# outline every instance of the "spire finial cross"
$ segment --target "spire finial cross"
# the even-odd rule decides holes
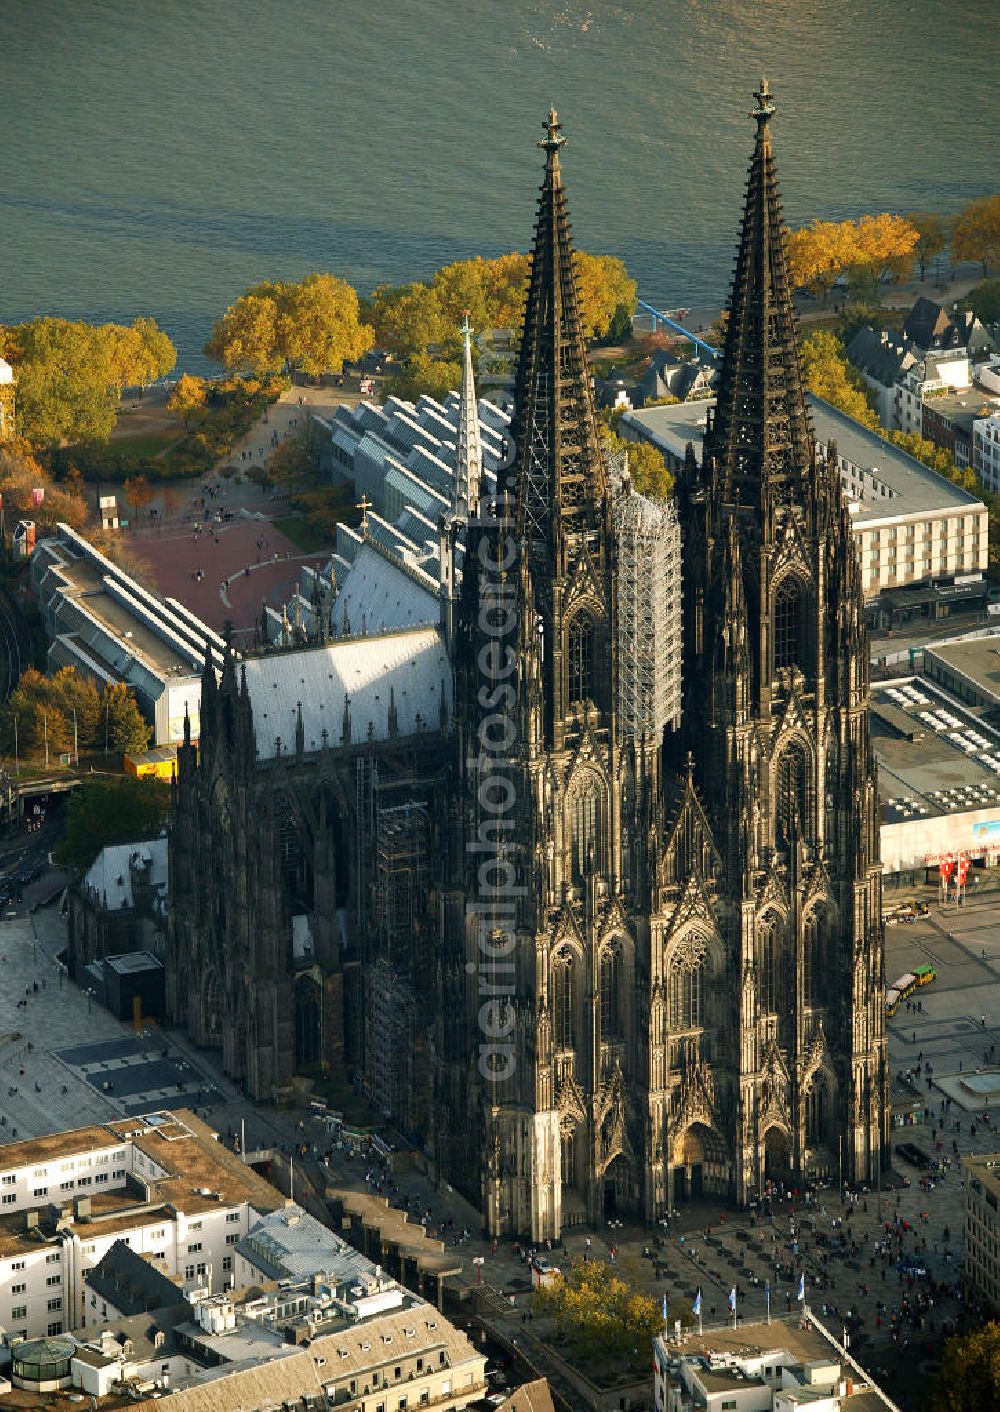
[[[463,309],[463,323],[460,330],[464,338],[468,341],[473,331],[469,321],[469,309]]]
[[[759,89],[752,94],[755,106],[750,114],[762,128],[776,111],[767,79],[762,76]]]
[[[546,138],[537,144],[546,151],[550,161],[554,159],[558,153],[560,147],[565,144],[567,139],[561,135],[561,125],[558,120],[557,113],[554,107],[549,110],[547,121],[543,124],[547,134]]]
[[[360,501],[356,504],[356,508],[361,511],[361,516],[360,529],[362,538],[366,538],[367,532],[367,518],[368,510],[373,508],[373,503],[368,500],[366,493],[363,493]]]

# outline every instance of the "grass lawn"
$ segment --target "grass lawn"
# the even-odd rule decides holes
[[[181,427],[174,432],[148,432],[116,437],[113,444],[115,449],[144,459],[154,459],[183,439],[186,434]]]
[[[275,528],[285,535],[305,553],[318,553],[326,549],[333,549],[333,544],[328,536],[320,533],[302,516],[293,515],[279,518],[274,521]]]

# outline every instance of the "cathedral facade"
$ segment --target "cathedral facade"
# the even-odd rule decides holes
[[[621,467],[609,465],[598,428],[578,304],[558,119],[550,113],[507,455],[488,494],[479,486],[472,446],[454,519],[440,526],[438,622],[264,657],[205,671],[200,744],[181,748],[171,849],[174,904],[168,970],[169,1012],[199,1043],[222,1045],[227,1070],[260,1099],[282,1094],[297,1074],[350,1074],[447,1179],[478,1203],[490,1233],[544,1239],[617,1210],[652,1222],[701,1192],[747,1205],[773,1181],[876,1180],[888,1148],[883,959],[875,768],[867,729],[867,647],[859,573],[834,455],[818,461],[806,414],[770,129],[773,105],[762,83],[716,408],[699,465],[691,452],[670,510],[633,493]],[[670,635],[665,546],[680,521],[682,641]],[[683,708],[670,700],[682,664]]]

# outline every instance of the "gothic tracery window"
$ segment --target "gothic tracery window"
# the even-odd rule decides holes
[[[598,797],[596,782],[590,781],[573,794],[571,802],[571,858],[572,880],[574,885],[581,886],[587,875],[591,855],[597,853]]]
[[[761,924],[758,953],[759,1007],[762,1014],[780,1014],[784,1006],[785,996],[785,984],[783,947],[779,920],[771,914]]]
[[[808,1145],[815,1146],[823,1144],[826,1134],[826,1085],[820,1080],[815,1080],[806,1095],[806,1140]]]
[[[554,1045],[556,1050],[568,1050],[575,1048],[575,996],[574,973],[575,967],[573,953],[564,948],[553,959],[552,984],[552,1020]]]
[[[676,963],[671,967],[669,975],[669,1024],[672,1032],[701,1028],[704,1022],[704,958],[694,963]]]
[[[594,662],[594,624],[592,619],[584,613],[579,613],[572,621],[569,627],[567,648],[568,656],[568,697],[570,704],[580,703],[587,699],[593,700],[595,695],[593,678]]]
[[[787,581],[778,589],[774,605],[774,659],[776,668],[788,668],[799,663],[800,600],[801,596],[799,586],[793,581]]]
[[[807,762],[805,749],[800,742],[794,742],[786,748],[779,759],[775,775],[775,836],[778,847],[787,848],[795,838],[804,837],[806,833],[807,773]]]
[[[622,1031],[621,1000],[621,989],[622,955],[620,946],[612,942],[602,951],[600,967],[600,1017],[602,1039],[620,1038]]]
[[[803,951],[803,981],[804,1001],[807,1006],[816,1006],[821,1004],[826,979],[826,937],[827,925],[825,913],[820,909],[816,909],[809,914],[805,924]]]

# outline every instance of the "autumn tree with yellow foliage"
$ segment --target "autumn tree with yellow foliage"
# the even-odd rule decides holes
[[[880,433],[881,427],[878,417],[871,404],[862,378],[847,360],[843,345],[834,333],[824,330],[816,330],[803,339],[800,350],[804,380],[809,391],[825,400],[870,429]]]
[[[620,419],[599,414],[598,429],[607,456],[621,457],[624,463],[626,459],[629,477],[635,490],[653,499],[664,500],[670,497],[674,487],[674,479],[661,452],[650,442],[629,440],[621,437],[615,428]]]
[[[920,238],[918,230],[904,217],[888,213],[862,217],[854,226],[854,249],[850,268],[861,278],[867,278],[870,282],[872,297],[877,300],[881,284],[888,276],[898,281],[907,278],[912,272],[915,259],[915,251]]]
[[[167,400],[167,409],[182,417],[185,427],[189,426],[192,413],[204,409],[208,393],[208,385],[205,379],[186,373],[181,376]]]
[[[264,282],[253,287],[240,296],[214,325],[204,352],[232,371],[259,373],[297,370],[311,376],[342,371],[344,362],[358,359],[374,345],[373,329],[362,321],[357,293],[344,281],[328,273],[311,274],[298,283]]]
[[[138,318],[129,326],[108,323],[100,326],[53,317],[43,317],[0,330],[0,351],[14,367],[18,385],[18,422],[22,435],[33,446],[51,446],[88,440],[107,441],[115,423],[118,403],[123,387],[145,385],[170,372],[176,361],[176,349],[152,318]]]
[[[662,1329],[661,1310],[653,1298],[640,1292],[627,1277],[630,1268],[593,1260],[576,1264],[565,1276],[559,1276],[534,1292],[534,1307],[539,1315],[552,1317],[560,1331],[580,1357],[605,1367],[612,1362],[625,1370],[648,1365],[652,1340]]]
[[[956,261],[976,261],[981,263],[984,277],[1000,266],[1000,193],[974,201],[961,212],[954,225],[952,236],[952,254]]]
[[[0,445],[0,493],[9,529],[22,516],[35,522],[41,536],[61,521],[76,529],[82,529],[88,520],[88,510],[79,475],[56,484],[50,475],[29,452],[23,443]],[[36,505],[33,492],[40,488],[44,493],[41,503]]]
[[[808,289],[825,303],[830,290],[840,277],[850,272],[870,283],[873,296],[877,297],[880,284],[887,274],[901,279],[912,269],[920,234],[915,226],[903,217],[887,213],[843,222],[813,221],[810,226],[791,232],[788,237],[789,270],[793,284]]]
[[[805,288],[818,297],[825,304],[831,288],[850,265],[852,256],[851,222],[837,223],[816,220],[809,226],[790,232],[787,239],[787,246],[790,275],[793,285]]]
[[[426,352],[431,345],[457,345],[459,329],[466,315],[474,329],[520,328],[530,267],[530,256],[517,252],[495,257],[459,261],[439,269],[428,283],[413,283],[402,286],[381,285],[363,303],[363,316],[373,324],[376,342],[407,359]],[[597,256],[578,251],[574,255],[580,301],[580,315],[585,338],[605,335],[621,309],[631,315],[636,309],[637,286],[621,260],[607,255]]]

